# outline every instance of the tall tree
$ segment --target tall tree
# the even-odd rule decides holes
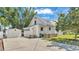
[[[5,8],[4,9],[4,13],[6,14],[4,14],[7,19],[7,21],[8,19],[13,28],[15,28],[16,26],[16,29],[18,25],[19,26],[18,22],[19,24],[19,13],[17,8],[14,8],[10,7],[12,8],[7,7]]]
[[[18,28],[22,29],[23,27],[27,27],[32,19],[36,14],[36,11],[35,13],[34,8],[28,8],[30,7],[24,8],[26,7],[4,7],[0,9],[0,12],[1,16],[5,17],[7,21],[8,20],[10,22],[10,26],[11,24],[14,29],[15,27]]]
[[[66,19],[64,18],[66,18],[65,14],[61,13],[60,15],[59,13],[59,17],[57,22],[55,23],[57,23],[56,30],[59,31],[60,30],[65,31],[66,29]]]
[[[5,30],[8,25],[9,27],[9,23],[10,24],[8,20],[5,19],[7,18],[1,17],[0,18],[0,22],[1,24],[4,28]]]
[[[63,31],[69,30],[75,33],[75,39],[77,39],[77,35],[79,31],[79,8],[75,8],[77,7],[73,8],[70,8],[69,13],[66,15],[65,16],[61,15],[60,15],[58,19],[57,28],[62,30]]]
[[[77,35],[79,31],[79,8],[75,7],[76,8],[73,7],[71,8],[70,9],[67,19],[69,23],[68,26],[69,24],[69,29],[71,29],[75,34],[75,40],[77,37]]]
[[[34,8],[22,8],[24,9],[20,8],[20,11],[24,10],[24,12],[21,12],[20,24],[22,31],[22,36],[24,36],[23,33],[23,31],[24,33],[23,28],[28,26],[35,15],[37,14],[34,10]]]
[[[29,7],[31,8],[25,8],[25,10],[23,14],[23,18],[24,20],[23,19],[24,27],[27,27],[28,26],[30,22],[37,13],[33,10],[35,9],[33,8]]]
[[[5,36],[6,31],[6,27],[10,25],[9,21],[5,19],[7,18],[3,17],[0,17],[0,22],[3,27],[4,27],[3,32],[3,37],[6,38],[6,34]]]

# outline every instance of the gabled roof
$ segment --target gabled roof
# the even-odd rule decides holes
[[[49,20],[41,18],[33,18],[30,24],[29,25],[29,26],[33,26],[33,24],[31,24],[35,19],[37,22],[36,26],[37,25],[49,25],[53,26],[51,22]]]
[[[41,24],[38,25],[50,25],[50,23],[47,19],[39,18],[39,22],[40,20]]]

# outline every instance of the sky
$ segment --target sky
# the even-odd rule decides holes
[[[37,12],[37,16],[43,18],[50,20],[50,21],[53,20],[53,21],[58,19],[58,14],[62,13],[67,14],[70,8],[68,7],[37,7],[36,9],[35,7],[35,12]]]

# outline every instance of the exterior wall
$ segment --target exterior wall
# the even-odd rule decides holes
[[[49,26],[38,26],[40,25],[36,26],[36,30],[32,32],[37,32],[34,34],[38,37],[40,37],[40,34],[51,36],[53,36],[57,34],[56,29],[55,31],[55,27],[51,27],[51,30],[49,30]],[[42,28],[40,27],[43,27],[43,31],[39,30]]]
[[[56,32],[55,27],[51,27],[51,30],[49,30],[49,27],[51,26],[40,26],[39,29],[39,33],[46,34],[56,34]],[[43,31],[40,30],[41,27],[43,27]]]
[[[31,30],[27,31],[24,30],[24,36],[27,37],[39,37],[38,29],[38,25],[36,25],[28,28]],[[27,29],[27,28],[26,27],[26,29]]]
[[[33,18],[31,22],[27,28],[25,29],[29,28],[31,30],[27,31],[24,31],[24,36],[29,37],[29,36],[36,37],[40,37],[40,34],[47,35],[51,35],[49,34],[53,35],[51,34],[57,34],[56,29],[55,31],[55,26],[52,26],[52,25],[49,21],[42,19]],[[40,27],[43,27],[43,31],[39,30],[42,28]],[[51,30],[49,30],[49,27],[51,27]],[[35,22],[36,20],[36,24],[34,24]]]
[[[29,31],[24,31],[24,37],[30,37],[32,33]]]
[[[54,27],[51,27],[51,30],[49,30],[49,26],[42,26],[36,25],[28,28],[31,30],[27,31],[24,31],[24,36],[27,37],[40,37],[40,34],[46,35],[50,35],[48,36],[52,35],[51,36],[57,33],[56,32],[56,31]],[[39,30],[42,28],[40,27],[43,27],[43,31]]]
[[[35,25],[33,28],[35,29],[33,30],[32,30],[35,36],[38,37],[39,37],[39,25]]]
[[[37,19],[33,19],[29,25],[29,26],[33,26],[35,21],[36,21],[37,24],[40,24],[40,21]]]
[[[32,34],[31,28],[27,28],[29,27],[25,28],[24,29],[24,36],[26,37],[30,37]]]
[[[21,30],[17,29],[8,29],[7,31],[6,29],[6,34],[7,38],[12,38],[17,37],[21,37]]]

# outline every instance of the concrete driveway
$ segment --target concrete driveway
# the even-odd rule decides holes
[[[43,40],[40,38],[34,38],[30,39],[28,38],[24,38],[20,37],[22,38],[9,38],[2,40],[4,41],[4,45],[5,51],[63,51],[65,49],[59,49],[59,47],[47,47],[47,46],[49,42],[45,40]]]

